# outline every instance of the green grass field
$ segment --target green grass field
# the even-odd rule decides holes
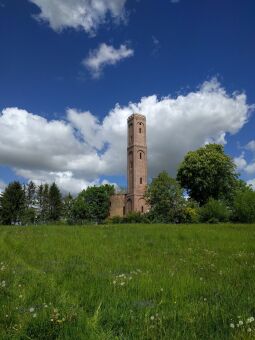
[[[69,227],[65,226],[17,227],[0,227],[0,339],[156,339],[255,339],[255,261],[255,225],[188,225],[182,226],[160,225],[117,225],[110,226]]]

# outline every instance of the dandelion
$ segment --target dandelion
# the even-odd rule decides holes
[[[152,315],[150,318],[152,321],[156,318]]]
[[[120,284],[121,286],[125,285],[125,282],[121,282]]]
[[[240,327],[241,326],[243,325],[243,321],[241,319],[239,322]]]
[[[35,312],[33,315],[33,318],[36,318],[37,316],[37,314]]]
[[[32,307],[29,309],[30,314],[31,313],[33,313],[35,309]]]
[[[252,330],[251,328],[248,328],[247,331],[248,332],[250,333]]]
[[[236,326],[232,323],[229,325],[231,326],[229,327],[234,329],[235,327]]]

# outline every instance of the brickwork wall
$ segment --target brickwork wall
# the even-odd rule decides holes
[[[117,194],[112,196],[111,195],[110,202],[110,217],[119,216],[124,216],[125,211],[126,195],[124,194]]]

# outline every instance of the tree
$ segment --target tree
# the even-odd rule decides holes
[[[163,172],[159,174],[157,178],[153,179],[151,184],[149,185],[145,194],[145,198],[147,202],[150,207],[150,214],[153,219],[160,222],[172,222],[177,223],[181,222],[185,206],[185,200],[183,196],[183,192],[178,182],[167,174],[167,172]]]
[[[62,210],[64,219],[68,221],[70,221],[72,218],[72,212],[73,208],[74,200],[71,194],[69,193],[68,195],[64,197],[63,202],[63,206]]]
[[[251,190],[245,190],[241,191],[241,190],[236,193],[236,194],[234,198],[233,207],[233,214],[232,218],[234,221],[246,223],[254,223],[255,221],[255,192]]]
[[[48,193],[48,206],[49,212],[48,217],[50,221],[57,221],[60,219],[62,211],[62,198],[61,193],[59,189],[56,184],[57,183],[53,183],[50,187]]]
[[[237,184],[237,180],[238,176],[236,172],[236,167],[232,159],[224,153],[224,149],[222,145],[214,144],[209,144],[194,151],[188,152],[180,166],[177,175],[177,179],[181,185],[187,192],[190,197],[194,199],[202,205],[206,203],[209,198],[228,200],[233,196],[233,192]]]
[[[24,190],[19,182],[16,181],[9,184],[0,198],[0,215],[1,223],[8,225],[10,224],[14,224],[21,223],[23,214],[24,214],[26,202],[25,201],[25,194]]]
[[[101,222],[107,218],[109,214],[110,204],[110,196],[114,194],[114,187],[111,185],[106,184],[106,185],[97,186],[89,187],[81,192],[75,200],[73,206],[73,216],[74,220],[79,221],[84,221]]]
[[[217,223],[220,222],[228,222],[230,217],[230,211],[225,202],[223,201],[216,200],[212,198],[210,198],[207,203],[200,208],[200,218],[201,222]]]

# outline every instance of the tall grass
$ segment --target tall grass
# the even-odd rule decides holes
[[[155,339],[242,339],[255,338],[255,259],[255,225],[194,225],[190,226],[154,225],[119,225],[117,226],[93,226],[81,227],[53,226],[31,227],[0,227],[0,339]]]

